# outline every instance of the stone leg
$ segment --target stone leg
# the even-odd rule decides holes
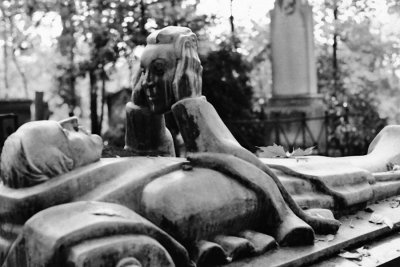
[[[312,217],[304,213],[288,193],[274,173],[253,154],[249,151],[243,148],[236,140],[221,119],[212,105],[206,101],[205,97],[197,97],[195,98],[189,98],[179,101],[172,107],[172,111],[179,127],[186,145],[187,151],[196,153],[201,152],[223,153],[234,156],[252,164],[257,167],[265,173],[268,180],[272,180],[271,183],[278,187],[278,192],[272,192],[266,187],[264,192],[279,195],[280,199],[284,199],[288,204],[291,210],[298,216],[312,226],[314,230],[321,234],[335,234],[341,224],[335,220],[329,220],[322,218]],[[287,227],[282,226],[282,229],[287,229]],[[292,218],[292,222],[297,221]]]
[[[219,153],[196,153],[189,156],[188,159],[192,164],[196,166],[210,168],[218,171],[230,177],[244,186],[254,191],[257,195],[260,205],[260,220],[259,224],[263,231],[274,236],[279,244],[292,246],[295,245],[305,245],[312,244],[314,240],[314,231],[310,226],[296,216],[283,199],[278,188],[272,179],[261,170],[253,165],[245,161],[231,155]]]

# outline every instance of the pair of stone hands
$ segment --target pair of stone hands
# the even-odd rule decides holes
[[[177,102],[183,99],[201,97],[202,95],[200,90],[193,89],[188,83],[186,76],[183,76],[180,82],[180,86],[174,86],[172,81],[168,81],[163,84],[166,88],[161,88],[156,85],[152,82],[147,81],[149,75],[142,73],[138,79],[135,86],[133,90],[132,97],[131,101],[136,105],[142,108],[151,110],[151,106],[148,99],[150,94],[148,91],[152,90],[157,97],[163,99],[159,99],[161,103],[167,107],[162,108],[162,112],[154,112],[157,113],[164,113],[169,112],[172,106]]]
[[[169,112],[174,104],[184,99],[191,98],[197,98],[202,97],[200,93],[190,89],[184,90],[190,86],[180,86],[185,89],[174,90],[171,81],[169,86],[166,81],[164,88],[152,84],[147,81],[148,78],[146,74],[142,73],[137,82],[132,94],[132,100],[126,105],[127,113],[127,129],[125,141],[126,145],[126,149],[130,150],[140,155],[150,155],[175,156],[174,144],[172,136],[165,124],[164,113]],[[150,90],[159,90],[155,92],[147,92]],[[150,97],[153,93],[153,99]]]

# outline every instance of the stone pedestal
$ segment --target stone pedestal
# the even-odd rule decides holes
[[[266,138],[266,144],[270,145],[274,143],[282,145],[289,150],[314,146],[316,147],[315,151],[319,154],[326,154],[326,138],[325,115],[325,106],[322,97],[319,95],[298,95],[296,96],[281,96],[270,99],[266,112],[270,121],[272,121],[272,126]]]

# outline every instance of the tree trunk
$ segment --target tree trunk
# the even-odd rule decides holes
[[[333,51],[333,69],[334,89],[334,94],[337,95],[338,87],[338,78],[339,80],[338,65],[337,55],[338,37],[337,29],[336,25],[338,20],[338,11],[337,0],[335,0],[334,3],[334,11],[333,9],[334,17],[334,28],[333,43],[332,47]]]
[[[65,67],[65,73],[61,81],[61,87],[68,89],[68,97],[64,100],[68,104],[69,110],[69,116],[74,116],[74,110],[77,104],[77,99],[75,89],[75,74],[74,53],[74,49],[76,45],[76,42],[74,37],[75,29],[72,18],[76,11],[76,9],[74,1],[67,1],[61,5],[61,19],[63,28],[60,39],[58,43],[61,54],[67,58],[68,62]]]
[[[97,82],[97,76],[94,69],[89,71],[90,87],[90,112],[91,112],[90,116],[91,120],[91,130],[93,134],[100,134],[100,130],[98,118],[97,107],[97,93],[98,89]]]
[[[101,134],[103,120],[104,116],[104,109],[106,97],[106,74],[103,65],[102,69],[101,82],[102,80],[101,95],[101,106],[99,127],[99,131]]]
[[[4,43],[3,50],[4,70],[4,84],[6,92],[5,93],[6,99],[8,95],[9,86],[8,79],[8,48],[7,41],[8,37],[7,32],[7,22],[6,15],[4,10],[1,6],[1,4],[0,3],[1,10],[3,17],[3,37]]]

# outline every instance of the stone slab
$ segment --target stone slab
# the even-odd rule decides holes
[[[360,266],[367,267],[383,266],[387,267],[392,266],[400,266],[400,234],[394,234],[373,242],[363,247],[370,254],[363,257],[359,260],[353,260],[344,258],[339,256],[334,257],[312,265],[309,267],[356,267]]]
[[[393,224],[392,230],[385,224],[376,225],[368,221],[372,213],[364,211],[360,211],[355,214],[349,216],[345,216],[340,219],[342,225],[338,232],[330,242],[328,236],[319,236],[313,246],[291,247],[282,247],[255,258],[248,258],[225,265],[231,267],[244,267],[267,266],[271,267],[298,266],[306,266],[326,259],[330,257],[336,257],[341,250],[352,248],[360,247],[375,241],[380,237],[390,235],[397,237],[400,226],[400,207],[394,208],[390,206],[392,198],[368,206],[375,212],[389,219]],[[386,257],[389,262],[394,257]],[[395,258],[400,256],[400,253],[394,255]],[[380,260],[382,264],[385,258]],[[340,258],[335,261],[342,261]]]

